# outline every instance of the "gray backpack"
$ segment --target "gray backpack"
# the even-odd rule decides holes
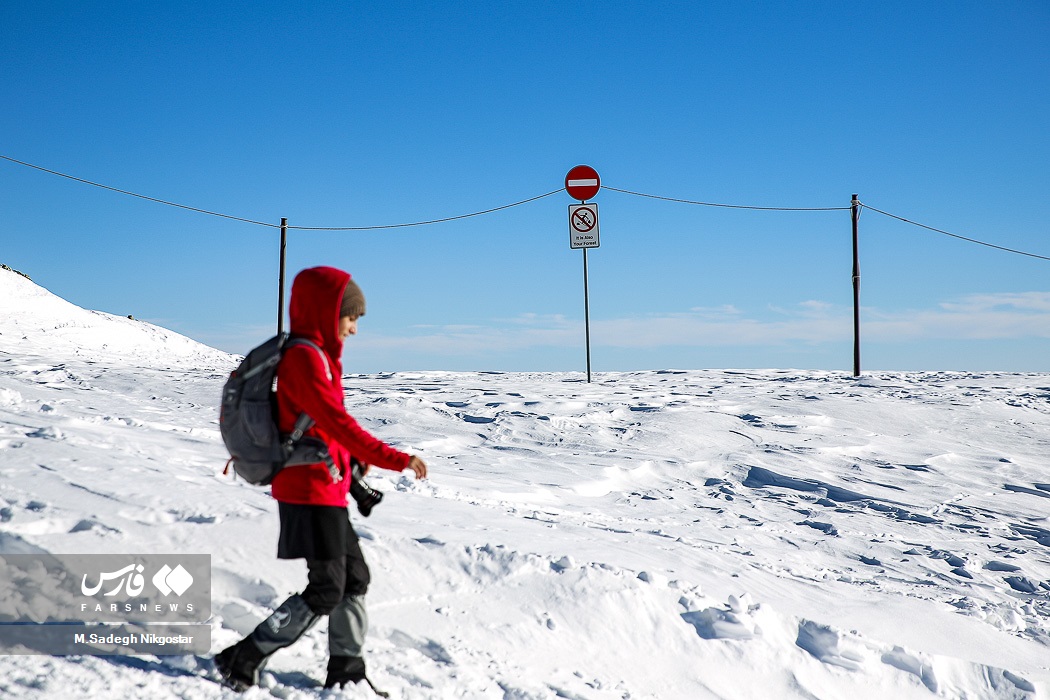
[[[302,435],[315,423],[306,413],[299,414],[292,433],[283,436],[276,425],[276,369],[285,351],[296,345],[305,345],[313,348],[321,355],[330,379],[331,373],[327,358],[319,347],[311,341],[282,333],[253,349],[230,375],[223,388],[219,422],[222,438],[231,456],[224,473],[232,466],[236,474],[252,485],[268,485],[279,471],[288,466],[326,462],[334,482],[343,479],[323,441]]]

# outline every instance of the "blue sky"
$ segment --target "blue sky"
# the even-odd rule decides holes
[[[596,168],[606,186],[681,199],[757,206],[848,207],[852,192],[873,207],[964,236],[1050,257],[1045,208],[1050,174],[1050,4],[1034,2],[752,2],[392,2],[8,2],[1,3],[0,154],[121,189],[243,218],[302,226],[370,226],[442,218],[496,207],[558,190],[568,169],[583,162]],[[654,200],[603,189],[598,195],[602,247],[589,253],[593,370],[767,367],[849,370],[853,364],[850,212],[776,212],[716,208]],[[326,263],[350,270],[367,294],[369,310],[345,356],[347,370],[582,370],[584,366],[582,252],[568,249],[567,194],[560,192],[529,204],[451,223],[363,232],[290,231],[288,270]],[[80,306],[152,321],[223,349],[243,353],[276,330],[278,230],[147,202],[0,160],[0,260]],[[867,209],[860,221],[864,369],[1050,370],[1050,261],[989,249],[901,223]]]

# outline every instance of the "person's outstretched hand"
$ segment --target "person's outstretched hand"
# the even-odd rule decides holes
[[[412,455],[407,468],[412,470],[417,478],[420,479],[426,478],[427,474],[427,466],[418,456]]]

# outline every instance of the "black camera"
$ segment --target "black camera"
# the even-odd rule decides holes
[[[352,478],[349,491],[351,496],[357,504],[359,512],[365,517],[369,516],[373,507],[382,501],[383,493],[370,487],[364,480],[363,470],[360,462],[352,458],[351,463]]]

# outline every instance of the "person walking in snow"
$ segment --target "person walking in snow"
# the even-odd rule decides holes
[[[344,340],[357,332],[358,319],[366,313],[364,295],[348,273],[331,267],[316,267],[300,271],[293,283],[290,302],[291,336],[310,340],[317,348],[301,343],[287,349],[277,369],[277,423],[283,435],[292,431],[298,415],[306,412],[316,423],[304,434],[324,440],[339,474],[324,463],[286,467],[273,478],[272,495],[278,502],[280,525],[278,559],[306,559],[308,584],[303,591],[288,598],[247,637],[216,655],[214,663],[228,685],[242,691],[258,683],[259,674],[270,655],[300,639],[322,615],[329,618],[329,658],[325,688],[367,680],[362,650],[368,622],[364,602],[371,575],[349,517],[347,498],[352,477],[351,460],[396,471],[410,469],[417,478],[426,478],[427,466],[420,458],[392,448],[364,430],[344,408],[341,359]]]

